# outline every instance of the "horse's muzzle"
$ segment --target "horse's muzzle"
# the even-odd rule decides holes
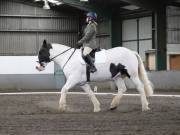
[[[36,66],[36,68],[38,71],[42,71],[46,69],[45,68],[41,66]]]
[[[36,67],[36,68],[38,71],[42,71],[45,70],[45,66],[41,66],[41,64],[38,64]]]

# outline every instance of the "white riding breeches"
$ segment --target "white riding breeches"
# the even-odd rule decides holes
[[[92,49],[89,47],[84,47],[83,54],[85,56],[86,56],[91,53]]]

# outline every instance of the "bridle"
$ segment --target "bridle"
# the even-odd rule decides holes
[[[73,48],[71,46],[70,48],[66,50],[55,56],[50,59],[50,62],[54,60],[52,59],[54,59],[59,56],[65,53],[71,49]],[[63,65],[62,69],[64,69],[64,68],[74,53],[75,53],[76,49],[75,47],[74,50],[72,53],[69,57],[65,64]]]
[[[55,56],[50,59],[48,63],[51,63],[49,62],[54,61],[52,60],[59,56],[65,53],[71,49],[73,49],[71,46],[70,48],[66,50]],[[64,64],[62,69],[64,69],[64,68],[74,53],[75,53],[76,49],[75,47],[74,50],[70,56],[69,57],[65,64]],[[37,62],[41,64],[38,60]],[[40,65],[44,67],[46,66]]]

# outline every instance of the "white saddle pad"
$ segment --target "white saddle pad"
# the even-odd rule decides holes
[[[106,58],[105,49],[104,49],[100,51],[95,53],[95,64],[101,63],[105,63],[106,62]],[[81,56],[80,54],[81,59],[80,57],[80,60],[82,64],[85,64],[85,62]]]

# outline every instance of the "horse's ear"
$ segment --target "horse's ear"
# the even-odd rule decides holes
[[[44,38],[43,44],[47,44],[47,42]]]
[[[42,47],[44,48],[51,49],[52,47],[50,43],[47,43],[46,39],[45,41],[44,39]]]
[[[47,41],[45,39],[43,42],[43,47],[46,48],[47,46]]]

